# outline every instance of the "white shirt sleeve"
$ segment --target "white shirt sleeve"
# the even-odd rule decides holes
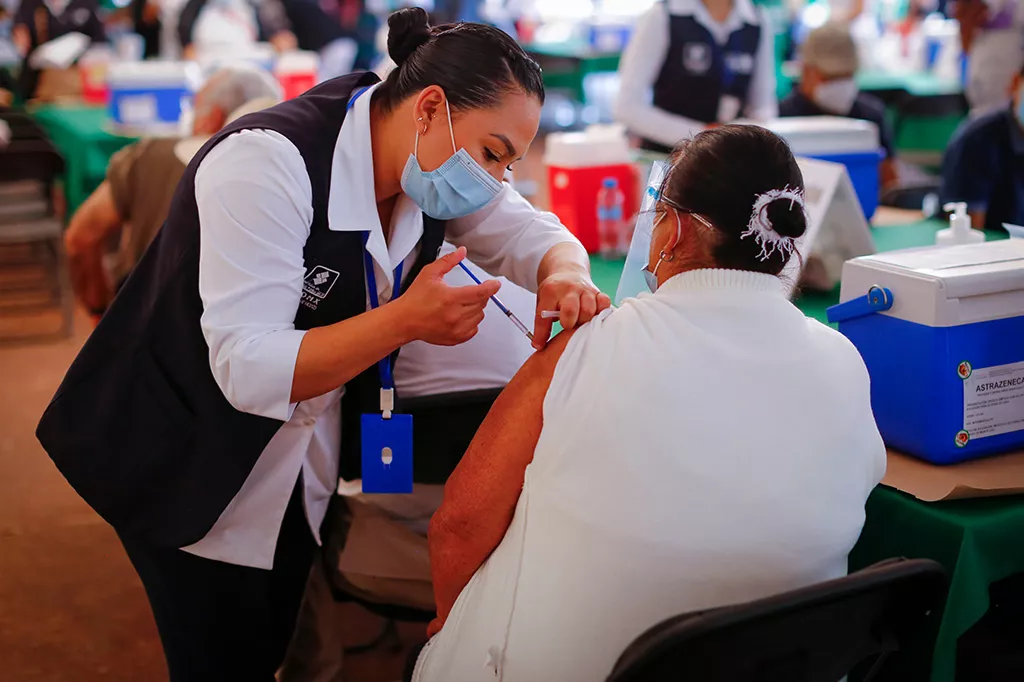
[[[667,58],[670,44],[669,14],[665,4],[658,2],[639,19],[634,33],[622,57],[619,70],[620,86],[614,109],[614,117],[634,134],[670,147],[704,129],[704,124],[695,120],[676,115],[652,105],[653,87]]]
[[[294,329],[294,319],[300,300],[305,269],[302,252],[313,220],[312,191],[301,153],[288,140],[276,132],[249,130],[235,134],[218,144],[201,163],[194,182],[201,230],[199,277],[199,289],[204,308],[200,323],[210,351],[210,362],[215,380],[229,402],[238,410],[284,421],[290,418],[295,406],[290,400],[295,363],[304,332]]]
[[[776,90],[776,77],[774,39],[774,35],[771,22],[763,11],[758,9],[761,29],[761,37],[755,60],[754,71],[749,88],[745,114],[747,118],[755,120],[766,120],[778,118],[778,100]]]
[[[553,246],[565,242],[576,243],[582,251],[582,245],[560,222],[554,214],[537,210],[507,183],[496,197],[484,208],[468,216],[448,221],[446,233],[447,240],[458,246],[465,246],[472,261],[494,276],[502,276],[535,294],[538,287],[538,271],[543,257]]]

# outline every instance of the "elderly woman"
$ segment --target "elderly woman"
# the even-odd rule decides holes
[[[429,539],[438,616],[412,677],[419,682],[466,682],[475,680],[589,682],[605,679],[622,650],[648,627],[675,614],[755,599],[846,574],[848,553],[861,532],[866,497],[883,476],[886,453],[871,412],[868,374],[855,348],[836,332],[806,317],[788,301],[780,275],[806,228],[801,173],[787,145],[772,133],[754,126],[727,126],[700,133],[677,150],[657,204],[647,275],[652,289],[572,333],[564,333],[526,363],[496,403],[446,487],[444,501],[431,523]]]

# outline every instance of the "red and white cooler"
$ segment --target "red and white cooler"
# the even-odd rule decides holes
[[[597,209],[598,193],[605,178],[614,178],[624,194],[623,219],[628,224],[633,224],[632,216],[639,210],[639,196],[637,170],[631,161],[628,143],[624,130],[619,126],[592,126],[584,132],[552,133],[547,137],[544,161],[548,171],[549,207],[590,253],[598,253],[600,246]]]
[[[274,71],[275,75],[282,87],[285,99],[291,99],[299,96],[316,85],[318,81],[319,55],[315,52],[307,51],[294,51],[282,54],[278,59]]]

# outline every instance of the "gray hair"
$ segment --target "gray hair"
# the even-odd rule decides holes
[[[284,96],[281,86],[271,74],[255,65],[239,64],[221,68],[209,78],[203,88],[197,105],[202,108],[217,107],[227,115],[253,100],[272,100],[279,103]],[[207,112],[196,110],[196,116],[203,115]]]
[[[816,67],[827,76],[845,76],[854,74],[860,68],[856,45],[848,24],[832,21],[815,29],[809,33],[800,51],[800,59],[806,65]]]

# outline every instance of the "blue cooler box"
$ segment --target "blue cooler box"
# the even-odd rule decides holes
[[[115,129],[122,132],[140,135],[165,134],[174,135],[180,133],[179,122],[184,112],[190,110],[195,92],[201,81],[201,72],[196,64],[189,62],[167,62],[145,61],[112,64],[108,73],[108,82],[110,94],[109,112]]]
[[[839,322],[839,329],[858,348],[870,373],[872,406],[880,432],[889,447],[937,464],[948,464],[1024,447],[1024,241],[1011,240],[967,245],[906,250],[873,255],[848,261],[843,268],[841,303],[829,310],[830,320]]]
[[[824,116],[809,117],[788,117],[760,123],[786,140],[795,155],[813,158],[842,164],[846,167],[865,218],[870,221],[877,207],[880,193],[879,162],[885,158],[885,150],[881,147],[878,128],[871,122],[840,117]]]

